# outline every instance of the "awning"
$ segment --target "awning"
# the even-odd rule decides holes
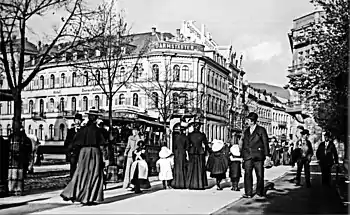
[[[164,127],[164,125],[158,122],[148,120],[140,118],[135,121],[140,121],[145,122],[149,124],[161,127]]]
[[[13,101],[14,99],[12,95],[12,94],[11,90],[7,89],[0,89],[0,101]]]

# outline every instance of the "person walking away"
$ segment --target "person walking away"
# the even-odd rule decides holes
[[[143,140],[139,140],[137,144],[137,148],[134,152],[133,155],[134,163],[133,161],[131,168],[130,173],[131,177],[132,175],[131,182],[132,185],[133,183],[134,187],[133,189],[135,193],[142,193],[141,188],[144,189],[148,189],[151,187],[150,183],[148,179],[148,165],[145,159],[146,159],[146,152],[145,143]]]
[[[141,139],[138,133],[139,133],[138,129],[135,125],[132,130],[132,134],[128,139],[127,145],[125,149],[124,155],[126,159],[125,170],[124,175],[123,188],[126,189],[130,188],[131,177],[130,172],[131,166],[133,162],[133,152],[136,150],[137,146],[137,142]]]
[[[77,164],[79,156],[79,151],[80,149],[78,145],[76,144],[74,144],[73,140],[76,134],[80,131],[81,127],[81,124],[83,120],[83,118],[82,114],[77,113],[74,117],[74,125],[72,128],[68,129],[66,139],[64,143],[65,147],[66,145],[67,153],[67,157],[70,164],[70,177],[72,178],[77,167]]]
[[[171,187],[175,189],[185,189],[186,187],[186,164],[188,160],[188,154],[189,140],[185,133],[186,129],[186,127],[182,122],[180,125],[180,134],[176,136],[173,147],[174,149],[174,178],[172,181]]]
[[[205,134],[200,131],[201,124],[198,122],[194,122],[194,131],[188,135],[189,143],[190,143],[188,152],[189,156],[189,162],[188,164],[186,186],[189,189],[205,189],[208,184],[205,166],[205,154],[209,149],[207,138]]]
[[[286,140],[283,144],[283,160],[282,164],[285,165],[289,165],[290,163],[290,157],[289,150],[289,146],[287,141]]]
[[[310,165],[311,159],[313,155],[313,150],[311,142],[308,139],[309,133],[310,132],[306,129],[301,132],[302,137],[298,144],[297,145],[300,149],[301,154],[297,160],[297,166],[296,185],[300,187],[301,175],[302,170],[304,167],[304,173],[306,182],[306,186],[309,188],[311,187],[310,174]]]
[[[159,159],[156,163],[158,174],[159,172],[158,179],[162,181],[163,187],[164,189],[168,189],[172,188],[171,185],[171,180],[173,180],[173,173],[174,161],[174,157],[170,149],[169,149],[165,146],[163,146],[160,151],[159,154]]]
[[[316,152],[316,156],[320,166],[322,175],[322,185],[329,186],[331,186],[331,169],[333,164],[338,164],[339,162],[338,157],[338,153],[336,147],[334,143],[331,139],[331,135],[329,132],[325,132],[324,136],[325,140],[325,141],[320,143],[318,147]]]
[[[239,186],[238,186],[241,175],[241,164],[242,160],[240,151],[239,144],[235,142],[231,142],[231,145],[229,155],[229,176],[231,180],[232,186],[231,190],[234,191],[240,191]]]
[[[271,140],[270,153],[271,151],[271,160],[273,163],[275,167],[277,164],[276,160],[277,154],[277,141],[275,137],[272,137]]]
[[[70,183],[68,184],[60,195],[65,201],[79,202],[85,205],[93,205],[101,202],[104,200],[103,189],[103,161],[100,146],[104,144],[105,141],[100,129],[96,126],[96,121],[100,115],[97,110],[91,109],[88,113],[88,121],[85,127],[78,132],[73,139],[73,142],[77,144],[80,148],[78,163],[77,168]]]
[[[259,197],[264,197],[264,162],[266,157],[270,157],[269,145],[268,140],[268,136],[265,128],[256,124],[258,119],[258,114],[252,112],[248,114],[246,120],[249,127],[245,130],[243,136],[242,155],[244,162],[243,164],[245,172],[244,175],[244,182],[245,194],[242,196],[245,198],[253,198],[253,181],[252,172],[254,168],[257,180],[256,192]]]
[[[229,152],[229,148],[225,145],[223,141],[215,139],[212,143],[213,143],[209,157],[207,163],[206,168],[210,173],[210,177],[215,178],[216,182],[217,190],[223,190],[223,189],[220,185],[221,181],[226,178],[226,174],[228,167]]]

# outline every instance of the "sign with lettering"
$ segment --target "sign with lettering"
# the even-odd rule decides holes
[[[61,94],[61,90],[55,90],[54,89],[53,94]]]
[[[101,91],[103,90],[99,87],[95,87],[93,88],[82,88],[82,92],[92,92]]]
[[[114,109],[115,112],[128,112],[128,111],[141,113],[145,113],[147,111],[143,108],[137,107],[136,106],[126,105],[121,105],[119,106],[115,106]]]

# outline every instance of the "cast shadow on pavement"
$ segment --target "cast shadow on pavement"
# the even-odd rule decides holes
[[[50,198],[51,197],[44,197],[46,198],[41,198],[27,201],[21,202],[12,203],[8,204],[4,204],[0,205],[0,210],[9,208],[21,206],[26,205],[29,203],[30,203],[38,201],[46,200]]]

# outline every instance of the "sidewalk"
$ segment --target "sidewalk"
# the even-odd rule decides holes
[[[49,194],[53,197],[47,199],[43,199],[39,204],[66,204],[66,206],[61,205],[54,209],[48,210],[43,210],[34,214],[62,214],[66,213],[73,214],[128,214],[210,214],[241,198],[243,193],[243,189],[239,192],[234,192],[230,190],[230,185],[229,178],[224,184],[225,189],[222,191],[217,191],[214,185],[215,183],[213,179],[209,179],[209,184],[211,188],[204,190],[197,191],[195,190],[165,190],[161,189],[161,182],[157,181],[152,182],[152,189],[149,191],[145,191],[142,195],[137,195],[131,192],[120,189],[108,189],[105,193],[105,200],[102,204],[88,207],[84,207],[77,203],[74,204],[65,202],[58,196],[59,191]],[[290,166],[280,166],[265,170],[265,179],[271,181],[280,177],[292,169]],[[37,196],[32,198],[45,198],[42,196]],[[243,176],[240,181],[243,182]]]

